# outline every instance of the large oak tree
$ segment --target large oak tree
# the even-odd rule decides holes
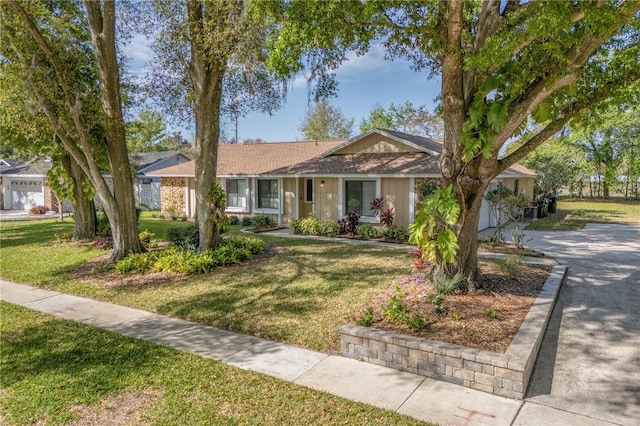
[[[407,58],[415,70],[441,78],[441,105],[445,122],[443,148],[439,163],[444,185],[453,187],[461,210],[458,221],[450,227],[455,233],[460,247],[452,265],[438,259],[448,274],[461,273],[466,277],[469,288],[473,290],[477,275],[477,227],[483,195],[492,179],[528,154],[557,132],[578,113],[608,98],[619,98],[620,88],[638,83],[640,72],[638,45],[640,1],[525,1],[513,0],[459,1],[372,1],[356,2],[291,0],[283,2],[257,2],[256,9],[274,21],[271,66],[283,73],[299,72],[312,54],[319,75],[326,77],[345,59],[344,52],[352,48],[363,53],[373,41],[384,44],[389,58]],[[499,156],[506,143],[521,134],[529,120],[540,124],[536,133],[528,133],[520,148],[505,157]]]

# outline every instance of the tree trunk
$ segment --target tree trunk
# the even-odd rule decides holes
[[[112,231],[114,249],[110,259],[116,261],[130,254],[143,252],[144,248],[139,240],[132,171],[126,146],[125,130],[121,106],[119,72],[115,42],[115,3],[110,0],[102,2],[85,0],[84,4],[87,12],[94,54],[96,58],[102,108],[105,114],[105,130],[107,150],[111,167],[113,190],[113,202],[105,202],[105,211],[108,215]]]
[[[189,72],[194,89],[195,101],[195,121],[196,125],[195,140],[195,148],[196,218],[199,230],[199,241],[198,252],[202,253],[210,249],[217,248],[221,242],[219,225],[214,219],[215,215],[209,195],[216,183],[218,144],[220,132],[220,111],[222,95],[222,83],[226,67],[223,57],[211,54],[210,48],[203,39],[205,32],[203,6],[199,1],[189,0],[187,6],[190,35],[190,49],[191,55],[189,67]]]
[[[63,157],[62,164],[68,176],[72,179],[73,185],[74,233],[74,240],[82,240],[93,239],[96,234],[96,220],[95,205],[92,199],[89,199],[83,190],[83,185],[86,175],[74,159],[69,155]],[[62,201],[61,203],[61,212],[62,210]]]

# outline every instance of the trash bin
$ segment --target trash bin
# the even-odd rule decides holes
[[[556,213],[557,203],[557,197],[558,196],[554,195],[550,197],[550,200],[548,206],[548,212],[551,213]]]

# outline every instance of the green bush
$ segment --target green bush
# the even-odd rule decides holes
[[[380,236],[378,230],[373,226],[369,224],[360,224],[357,229],[357,236],[362,239],[367,240],[374,238],[378,238]]]
[[[152,268],[152,267],[158,259],[157,252],[149,252],[130,255],[118,261],[114,266],[115,270],[120,274],[135,273],[143,273]]]
[[[166,240],[179,247],[188,248],[194,250],[199,246],[199,230],[197,224],[191,224],[187,226],[168,228],[166,232]]]
[[[139,233],[139,238],[141,242],[145,247],[146,248],[148,248],[150,244],[152,239],[155,238],[156,234],[145,229],[145,230]]]
[[[276,225],[272,218],[266,215],[257,215],[253,217],[253,221],[252,222],[254,227],[258,229],[263,229],[272,227]]]
[[[339,224],[335,222],[329,221],[323,221],[319,223],[319,234],[325,236],[329,237],[333,237],[339,234],[340,228]]]
[[[373,309],[370,305],[366,308],[362,310],[360,318],[356,318],[356,324],[362,326],[367,327],[371,327],[376,321],[375,315],[374,314]]]
[[[244,216],[242,219],[241,225],[244,226],[252,226],[253,224],[253,222],[252,218],[248,216]]]
[[[115,264],[116,271],[122,274],[131,273],[143,273],[147,271],[170,272],[187,274],[206,273],[217,267],[235,265],[250,259],[255,254],[259,254],[265,251],[264,243],[260,239],[250,238],[232,238],[223,240],[222,245],[217,249],[198,254],[194,250],[184,246],[174,246],[162,251],[155,251],[128,256]]]
[[[385,227],[382,231],[382,237],[388,240],[396,241],[407,242],[409,237],[409,233],[407,229],[399,226],[393,225]]]
[[[240,223],[240,218],[237,216],[230,216],[229,219],[229,224],[232,225],[239,225]]]

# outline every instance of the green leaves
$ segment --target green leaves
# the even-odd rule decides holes
[[[424,257],[431,263],[436,264],[441,261],[453,263],[459,248],[456,235],[452,228],[457,223],[460,212],[460,207],[455,196],[454,187],[451,185],[445,188],[438,187],[431,196],[426,198],[413,224],[409,228],[410,232],[409,243],[420,245]]]

